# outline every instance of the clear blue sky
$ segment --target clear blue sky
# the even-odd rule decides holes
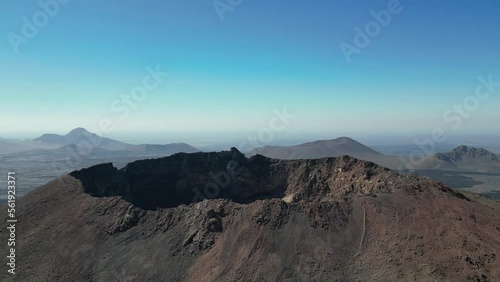
[[[445,111],[474,93],[480,75],[492,75],[494,81],[500,81],[500,1],[461,1],[401,0],[402,12],[393,15],[389,24],[348,63],[339,46],[343,42],[353,44],[356,26],[362,28],[374,18],[369,12],[385,9],[390,1],[316,0],[245,0],[220,20],[211,0],[145,1],[112,0],[108,1],[72,0],[60,8],[34,36],[18,46],[17,55],[11,43],[13,33],[22,37],[23,16],[33,23],[33,16],[43,10],[36,1],[1,1],[0,54],[1,136],[13,137],[46,132],[64,133],[79,125],[96,132],[103,117],[109,117],[116,126],[115,134],[143,133],[144,139],[176,133],[196,136],[196,132],[212,132],[229,135],[233,132],[255,133],[268,126],[274,110],[285,107],[296,116],[283,134],[332,138],[342,135],[385,134],[426,134],[439,125],[451,131],[451,124],[441,118]],[[123,119],[110,108],[113,102],[141,83],[148,66],[171,74]],[[500,132],[500,87],[495,94],[483,102],[458,129],[462,134]]]

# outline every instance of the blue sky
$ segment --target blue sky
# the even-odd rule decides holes
[[[139,141],[195,138],[211,135],[210,140],[234,138],[258,132],[269,125],[274,109],[286,109],[297,116],[278,136],[300,136],[306,138],[333,138],[344,135],[358,136],[384,134],[412,136],[429,134],[436,126],[461,134],[497,133],[500,128],[500,88],[483,102],[456,129],[442,118],[445,111],[474,94],[480,76],[492,75],[494,81],[500,81],[500,16],[500,1],[462,1],[400,0],[400,12],[392,15],[389,23],[348,63],[339,46],[343,42],[354,45],[355,27],[363,29],[373,18],[371,11],[387,10],[389,1],[273,0],[244,0],[220,18],[212,1],[187,0],[179,1],[84,1],[72,0],[65,4],[58,4],[58,11],[26,42],[13,47],[12,34],[23,36],[23,17],[33,24],[34,16],[44,11],[36,1],[5,1],[1,4],[0,47],[0,88],[1,102],[0,137],[27,137],[46,132],[64,133],[80,125],[98,133],[102,118],[111,118],[116,129],[108,134]],[[112,107],[113,102],[139,85],[147,74],[146,67],[157,68],[170,74],[122,119]],[[42,0],[41,4],[58,2]]]

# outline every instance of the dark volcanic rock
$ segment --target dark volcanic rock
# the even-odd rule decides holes
[[[273,176],[273,182],[267,181],[271,176],[271,170],[275,169],[271,160],[261,156],[257,156],[249,160],[235,148],[228,152],[214,153],[200,153],[188,154],[182,153],[163,158],[133,162],[120,170],[115,169],[111,164],[105,164],[74,172],[70,175],[82,181],[86,192],[96,197],[111,196],[119,196],[139,207],[146,209],[173,207],[183,204],[187,204],[208,198],[228,198],[238,202],[249,202],[258,198],[281,197],[284,191],[278,189],[285,184],[285,178]]]
[[[372,163],[358,160],[347,156],[310,160],[299,160],[287,161],[270,159],[257,154],[249,159],[234,148],[230,151],[217,153],[200,153],[188,154],[182,153],[163,158],[133,162],[119,171],[110,164],[99,165],[69,174],[81,181],[87,193],[99,197],[119,196],[139,207],[145,209],[166,208],[195,202],[208,198],[226,198],[239,203],[248,203],[258,199],[281,198],[288,194],[293,201],[328,196],[339,199],[350,194],[367,194],[384,191],[389,193],[395,185],[405,186],[409,183],[422,180],[415,177],[399,175]]]
[[[377,165],[346,156],[311,160],[276,160],[257,155],[248,159],[235,149],[227,152],[179,154],[164,158],[134,162],[119,171],[109,163],[78,171],[50,182],[21,198],[17,203],[16,249],[17,281],[437,281],[465,281],[472,279],[500,280],[500,204],[472,194],[459,193],[426,178],[398,174]],[[0,281],[13,281],[5,271],[0,274]],[[7,244],[0,244],[0,253],[8,254]],[[0,229],[5,230],[8,225],[4,220]]]

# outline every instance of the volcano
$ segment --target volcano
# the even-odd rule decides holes
[[[32,191],[17,201],[17,237],[16,262],[18,267],[16,277],[21,281],[397,281],[442,281],[497,281],[500,274],[500,203],[474,194],[460,193],[428,178],[396,173],[373,163],[346,156],[306,160],[277,160],[258,155],[247,158],[234,148],[229,151],[214,153],[182,153],[158,159],[136,161],[119,170],[108,163],[73,172]],[[4,271],[2,281],[12,278]],[[1,252],[7,253],[6,244],[1,244]],[[1,227],[4,231],[8,224],[3,222]]]

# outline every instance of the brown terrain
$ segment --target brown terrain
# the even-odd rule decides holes
[[[91,167],[57,179],[29,193],[17,202],[17,219],[16,281],[443,281],[500,281],[500,214],[500,203],[474,194],[459,193],[427,178],[400,174],[372,163],[346,156],[308,160],[276,160],[257,155],[248,159],[235,149],[226,152],[178,154],[165,158],[132,162],[120,171],[108,164]],[[1,281],[14,281],[5,269],[1,275]],[[2,242],[0,252],[7,255],[7,246]],[[3,231],[8,225],[4,222],[0,226]]]

